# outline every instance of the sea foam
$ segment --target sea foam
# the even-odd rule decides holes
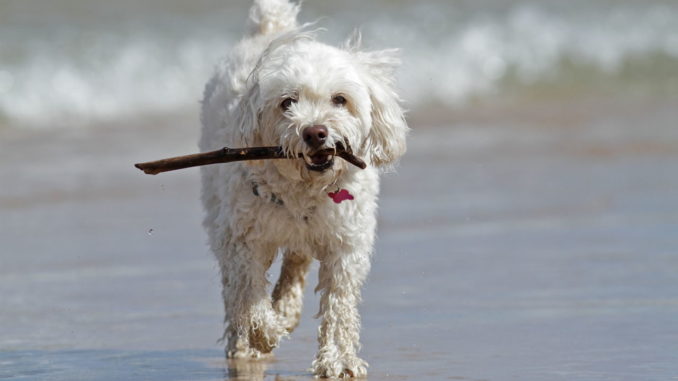
[[[594,86],[599,79],[618,83],[628,77],[640,78],[653,86],[670,86],[678,94],[678,84],[656,69],[664,63],[670,74],[678,73],[678,20],[678,5],[651,1],[638,6],[635,2],[572,2],[570,9],[557,2],[480,2],[474,4],[440,1],[402,3],[398,6],[377,0],[363,13],[358,2],[349,7],[333,9],[308,3],[301,17],[312,18],[328,12],[333,16],[319,21],[331,31],[320,37],[331,43],[340,43],[354,25],[361,25],[367,46],[372,48],[401,47],[404,65],[399,74],[399,85],[410,109],[428,105],[457,106],[471,99],[498,95],[511,86],[530,87],[551,84]],[[42,24],[38,29],[14,21],[0,25],[0,118],[5,124],[48,127],[156,113],[196,112],[204,84],[216,63],[239,38],[239,32],[247,6],[246,1],[232,5],[201,3],[189,11],[173,2],[156,4],[162,9],[163,4],[174,5],[159,13],[145,7],[131,19],[117,24],[91,22],[90,17],[105,19],[106,3],[101,1],[90,16],[64,14],[55,19],[50,16],[28,19]],[[4,9],[6,19],[13,11],[21,16],[26,10]],[[213,7],[222,7],[219,12],[210,12]]]

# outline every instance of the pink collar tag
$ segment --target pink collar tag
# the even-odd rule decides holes
[[[328,195],[335,202],[333,203],[339,204],[344,201],[347,200],[354,200],[354,195],[350,194],[348,190],[344,189],[340,189],[339,191],[335,192],[329,192]]]

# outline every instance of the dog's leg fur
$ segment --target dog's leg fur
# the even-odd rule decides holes
[[[317,289],[321,291],[320,309],[321,325],[319,329],[319,350],[312,366],[314,374],[324,377],[364,377],[367,373],[367,363],[358,357],[359,343],[360,319],[357,306],[360,300],[360,289],[370,269],[369,252],[369,245],[366,250],[350,253],[339,253],[328,255],[322,259],[319,274],[319,283]]]
[[[291,333],[297,326],[301,315],[305,278],[312,260],[311,257],[302,255],[291,251],[288,251],[284,254],[280,277],[273,291],[273,305],[287,331]]]
[[[227,347],[227,358],[256,358],[271,352],[278,344],[281,337],[288,334],[272,307],[271,299],[266,290],[267,283],[265,273],[272,261],[275,254],[275,249],[261,247],[249,248],[245,240],[232,240],[225,245],[225,249],[219,258],[222,276],[223,293],[226,320],[229,324],[223,337],[228,340]]]

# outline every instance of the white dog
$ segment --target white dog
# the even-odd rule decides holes
[[[322,377],[365,376],[367,364],[358,357],[360,320],[358,310],[361,286],[369,271],[375,233],[380,169],[396,161],[405,151],[408,128],[393,85],[393,72],[398,65],[397,51],[360,52],[357,32],[343,48],[336,48],[315,41],[313,34],[298,26],[296,19],[299,6],[284,0],[255,0],[250,13],[250,32],[235,48],[206,86],[203,103],[201,151],[211,151],[222,147],[281,146],[293,157],[303,154],[303,158],[250,162],[202,167],[202,198],[206,212],[205,223],[211,247],[219,262],[222,277],[226,327],[224,336],[228,358],[256,358],[270,352],[299,322],[306,273],[313,258],[320,260],[319,281],[316,291],[321,291],[319,341],[319,350],[312,366],[313,373]],[[351,147],[356,155],[367,161],[368,169],[361,170],[340,159],[318,152],[339,143]],[[272,293],[268,296],[266,272],[279,252],[283,255],[281,275]]]

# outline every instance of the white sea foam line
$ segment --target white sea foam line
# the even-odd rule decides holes
[[[564,16],[537,6],[522,4],[501,15],[475,16],[450,29],[447,34],[432,38],[419,30],[416,24],[383,18],[367,26],[365,35],[381,40],[379,45],[403,47],[405,65],[399,77],[404,96],[413,107],[431,101],[452,105],[465,101],[470,96],[494,93],[508,71],[515,72],[521,82],[528,84],[557,76],[561,59],[566,56],[573,61],[594,66],[603,73],[614,75],[628,58],[661,53],[678,59],[678,21],[670,16],[674,8],[649,4],[641,9],[625,5],[604,13],[597,11],[588,16]],[[115,41],[105,35],[94,38],[100,43],[78,57],[61,52],[46,41],[28,41],[25,62],[12,67],[0,62],[0,113],[12,120],[34,124],[66,122],[65,119],[110,118],[195,106],[200,97],[202,87],[218,57],[226,53],[237,36],[195,36],[189,33],[181,41],[172,41],[159,35],[148,34]]]
[[[430,46],[424,37],[406,53],[409,71],[403,75],[403,86],[414,99],[434,98],[439,101],[453,104],[465,100],[469,95],[494,91],[509,68],[514,70],[521,81],[528,84],[557,75],[560,60],[567,57],[577,62],[594,66],[604,73],[614,75],[628,58],[657,53],[663,53],[678,59],[678,26],[676,22],[666,17],[661,8],[651,7],[640,13],[623,12],[592,22],[566,20],[533,7],[522,6],[510,12],[505,19],[470,22],[463,30],[441,41],[434,41]],[[395,29],[392,34],[401,35]],[[438,62],[431,63],[435,56]],[[422,86],[422,82],[433,87]]]
[[[218,58],[217,47],[223,49],[224,41],[185,41],[158,51],[153,41],[140,41],[121,42],[122,48],[116,48],[107,63],[101,63],[102,57],[93,52],[78,62],[64,56],[60,56],[50,49],[36,55],[23,68],[9,69],[0,68],[0,107],[0,111],[12,119],[37,124],[49,121],[54,124],[67,123],[73,118],[94,117],[108,118],[128,115],[146,111],[163,111],[197,104],[201,93],[201,84],[205,81]]]

